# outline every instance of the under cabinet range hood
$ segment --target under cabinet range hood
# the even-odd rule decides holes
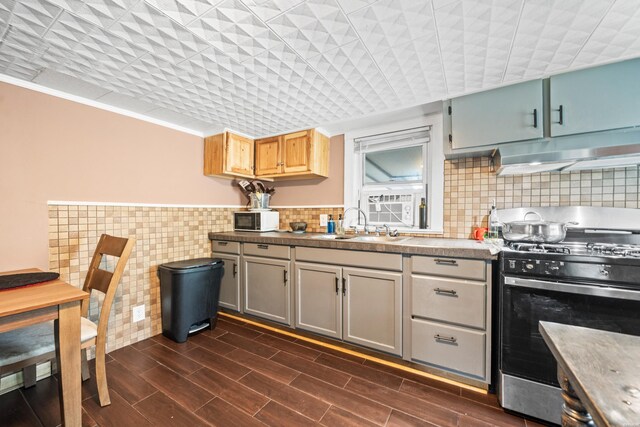
[[[588,169],[610,168],[631,166],[640,164],[640,127],[635,128],[550,138],[540,140],[517,143],[509,143],[497,148],[492,155],[493,167],[497,175],[506,175],[527,174],[554,171],[566,171]]]

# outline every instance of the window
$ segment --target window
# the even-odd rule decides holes
[[[418,126],[404,127],[401,122],[391,126],[366,129],[345,134],[345,208],[358,207],[366,213],[370,225],[380,225],[385,224],[403,231],[419,231],[419,206],[423,197],[427,203],[427,232],[442,232],[442,215],[443,171],[442,140],[433,137],[440,132],[436,119],[429,123],[424,120],[405,123],[408,125],[414,124]],[[362,220],[354,214],[345,219],[347,225],[363,225]]]

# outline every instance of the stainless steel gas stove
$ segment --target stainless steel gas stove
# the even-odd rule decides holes
[[[530,210],[538,212],[545,220],[562,222],[577,221],[578,226],[569,230],[564,241],[555,244],[507,243],[500,256],[499,359],[498,391],[501,403],[505,408],[551,422],[560,423],[562,400],[556,377],[556,365],[538,330],[538,321],[550,321],[636,335],[640,335],[640,210],[635,209],[570,207],[572,208],[536,208],[499,211],[501,221],[521,220],[523,214]]]

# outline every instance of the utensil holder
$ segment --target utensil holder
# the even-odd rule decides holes
[[[269,209],[270,199],[271,195],[267,193],[250,193],[250,209]]]

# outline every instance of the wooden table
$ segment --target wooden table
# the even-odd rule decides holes
[[[0,291],[0,333],[30,325],[53,320],[56,343],[56,351],[60,381],[60,400],[63,425],[70,426],[81,426],[82,421],[81,408],[81,386],[80,331],[81,301],[89,297],[89,294],[75,287],[60,280],[56,280],[35,285]],[[0,273],[7,274],[38,272],[38,268]]]
[[[640,337],[568,325],[540,321],[539,329],[545,342],[556,359],[558,366],[558,380],[562,389],[563,404],[562,425],[574,427],[585,426],[640,426]]]

